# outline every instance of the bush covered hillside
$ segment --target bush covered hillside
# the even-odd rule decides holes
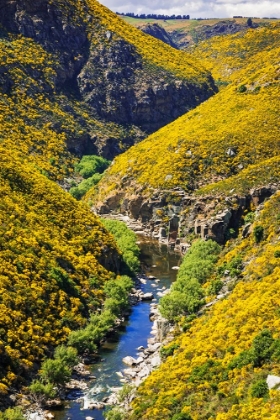
[[[51,2],[44,0],[32,4],[27,0],[17,4],[4,0],[1,7],[0,26],[0,42],[2,54],[0,65],[0,90],[2,94],[1,106],[4,119],[11,123],[15,120],[28,144],[23,144],[35,157],[47,142],[49,158],[53,167],[63,167],[62,156],[68,150],[77,154],[100,154],[110,159],[144,136],[146,132],[151,132],[182,114],[213,94],[216,89],[212,78],[196,58],[175,50],[130,26],[95,0],[84,0],[80,2],[55,0]],[[48,135],[45,141],[41,139],[39,145],[33,146],[31,138],[40,138],[40,129]],[[60,143],[59,160],[53,143]],[[56,170],[46,163],[47,169]],[[33,137],[32,130],[38,131]],[[4,116],[8,111],[10,118]],[[13,136],[17,136],[17,127]]]
[[[0,338],[1,366],[0,371],[1,393],[5,393],[10,386],[23,381],[29,369],[38,363],[44,355],[50,355],[55,346],[65,341],[72,330],[83,327],[87,321],[88,316],[100,307],[105,297],[103,289],[105,282],[116,277],[120,263],[119,255],[113,238],[87,207],[79,203],[54,183],[41,174],[29,163],[27,158],[1,146],[0,188],[1,200],[0,222],[1,236],[0,256],[1,266],[0,286],[1,292],[1,323]]]
[[[202,44],[202,47],[195,52],[220,80],[222,86],[220,92],[201,105],[147,138],[114,160],[100,186],[100,201],[114,195],[115,186],[118,185],[118,193],[123,192],[122,197],[128,197],[138,192],[143,195],[151,196],[155,190],[171,189],[179,186],[185,191],[191,192],[206,185],[220,181],[219,190],[223,185],[223,180],[229,180],[233,176],[241,179],[246,178],[245,173],[252,177],[246,180],[246,188],[254,186],[278,179],[277,165],[271,164],[268,170],[259,181],[257,174],[263,161],[272,162],[277,161],[279,145],[279,69],[279,47],[280,25],[273,25],[267,28],[262,28],[242,34],[215,38]],[[236,187],[240,188],[239,183],[234,181]]]
[[[162,354],[166,359],[160,367],[138,389],[137,397],[133,402],[133,414],[125,418],[162,420],[167,419],[186,419],[191,420],[210,419],[225,420],[240,419],[248,420],[278,419],[280,410],[280,393],[277,386],[269,390],[266,380],[269,375],[277,375],[279,384],[280,363],[279,270],[279,258],[280,252],[279,233],[280,196],[279,192],[265,204],[263,209],[256,217],[250,237],[229,242],[208,274],[208,282],[204,286],[204,290],[209,290],[210,281],[221,281],[223,285],[231,283],[231,292],[226,299],[217,302],[199,317],[192,321],[188,315],[194,311],[184,309],[177,321],[185,332],[178,335],[176,339],[163,349]],[[181,284],[184,273],[184,262],[178,279]],[[193,253],[184,257],[189,260],[194,257]]]

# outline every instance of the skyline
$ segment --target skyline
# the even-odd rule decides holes
[[[115,12],[123,13],[132,12],[136,14],[144,13],[146,14],[153,13],[171,15],[175,14],[176,15],[190,15],[190,18],[229,18],[238,15],[246,17],[259,17],[280,18],[280,1],[262,0],[255,1],[249,0],[199,0],[195,1],[177,0],[173,0],[172,3],[167,0],[155,0],[152,2],[149,0],[138,0],[136,3],[130,0],[99,0],[101,4],[105,5],[110,9]]]

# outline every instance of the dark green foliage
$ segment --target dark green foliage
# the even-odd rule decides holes
[[[93,176],[93,175],[97,173],[101,174],[102,173],[106,170],[110,163],[111,162],[102,157],[93,155],[86,155],[84,156],[83,156],[80,162],[75,166],[75,170],[84,178],[89,178]]]
[[[251,364],[255,367],[261,367],[265,363],[271,360],[276,360],[276,361],[280,359],[280,340],[274,340],[270,331],[266,329],[258,334],[253,340],[252,347],[248,350],[242,352],[231,361],[228,366],[229,369],[240,368],[249,364]]]
[[[251,26],[252,28],[253,22],[251,18],[248,18],[247,20],[247,24],[250,28]]]
[[[182,315],[190,314],[196,312],[204,303],[204,291],[201,285],[204,284],[212,272],[216,262],[221,248],[217,243],[211,240],[207,241],[200,240],[194,243],[188,252],[185,256],[180,268],[176,282],[173,284],[171,293],[163,297],[160,301],[160,310],[162,315],[168,320],[173,321]]]
[[[169,356],[173,355],[175,350],[179,348],[179,345],[176,343],[172,343],[171,345],[162,347],[160,350],[160,353],[162,358],[167,358]]]
[[[237,90],[239,93],[243,93],[247,91],[247,87],[244,85],[240,85]]]
[[[270,331],[265,329],[254,338],[253,342],[254,362],[254,366],[258,367],[262,365],[264,363],[270,360],[271,357],[273,353],[273,348],[274,340]]]
[[[276,258],[280,258],[280,250],[276,250],[274,253],[274,257]]]
[[[221,367],[219,363],[211,359],[210,358],[207,362],[201,365],[194,368],[190,376],[189,377],[189,381],[192,382],[198,382],[202,380],[211,380],[215,374],[215,372],[219,372]]]
[[[109,232],[113,235],[122,254],[124,263],[123,263],[121,268],[123,274],[131,275],[139,270],[140,266],[139,257],[140,252],[139,248],[136,243],[137,237],[134,232],[127,228],[126,224],[119,221],[107,219],[102,219],[102,222]]]
[[[210,295],[214,295],[218,294],[218,293],[222,288],[224,283],[220,280],[216,280],[212,281],[208,289],[207,290],[207,294]]]
[[[228,263],[218,267],[218,274],[222,276],[222,274],[223,276],[225,271],[229,271],[229,275],[232,277],[236,277],[239,276],[242,271],[243,267],[243,263],[242,258],[240,255],[237,255],[229,262]]]
[[[265,380],[261,379],[254,383],[252,385],[250,389],[250,393],[253,398],[263,398],[269,395],[269,391],[268,386]]]
[[[254,236],[256,243],[262,242],[261,241],[263,238],[264,233],[264,229],[263,227],[259,225],[260,226],[256,226],[253,231]]]
[[[248,364],[253,363],[254,359],[254,355],[252,349],[249,350],[245,351],[244,351],[239,354],[239,355],[232,359],[228,366],[229,369],[242,368],[243,366],[247,366]]]

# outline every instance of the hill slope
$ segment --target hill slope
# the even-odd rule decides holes
[[[252,231],[256,232],[256,227],[262,227],[263,235],[260,240],[254,233],[249,238],[229,243],[221,255],[211,279],[221,278],[223,282],[233,281],[236,285],[230,295],[219,302],[194,321],[187,332],[179,334],[175,341],[169,344],[164,354],[171,354],[157,371],[153,372],[138,391],[138,398],[133,402],[134,414],[125,418],[158,420],[171,419],[215,419],[219,420],[240,419],[262,420],[267,418],[276,420],[279,416],[280,404],[280,393],[274,389],[268,390],[265,380],[269,374],[279,376],[280,363],[279,354],[280,337],[279,332],[279,238],[278,227],[280,196],[279,192],[265,204],[262,212],[257,217]],[[239,260],[239,271],[233,270],[234,262]],[[186,322],[182,318],[181,327]]]
[[[95,0],[84,0],[80,2],[58,0],[51,2],[44,0],[32,3],[27,0],[16,3],[2,0],[0,24],[2,24],[1,41],[9,57],[8,61],[2,59],[0,84],[2,92],[8,95],[15,93],[15,82],[11,73],[15,72],[12,62],[21,62],[19,73],[26,72],[28,78],[40,78],[43,70],[37,68],[36,55],[48,57],[48,72],[49,82],[43,79],[40,83],[40,90],[64,116],[70,118],[77,127],[74,134],[65,136],[70,150],[80,153],[100,153],[111,158],[130,145],[137,139],[143,138],[145,132],[151,132],[182,114],[213,94],[216,89],[210,74],[191,56],[177,51],[131,27]],[[63,131],[63,121],[49,118],[57,131]],[[24,56],[29,51],[34,59],[32,63],[25,60]],[[34,47],[31,54],[32,44],[29,38],[33,39],[38,46],[38,53]],[[17,93],[20,97],[21,89]]]
[[[119,267],[120,256],[112,237],[93,214],[89,212],[88,208],[75,200],[54,183],[38,172],[24,155],[7,149],[1,145],[0,192],[0,262],[1,266],[0,285],[0,310],[1,314],[0,347],[1,360],[0,373],[0,401],[10,386],[18,384],[26,379],[30,368],[37,366],[43,356],[51,354],[54,346],[66,340],[71,330],[79,328],[85,324],[90,313],[96,311],[104,299],[103,285],[106,281],[115,277]]]
[[[199,188],[209,185],[204,192],[212,193],[216,187],[213,183],[220,182],[218,192],[222,191],[224,185],[230,184],[231,177],[235,176],[233,189],[239,186],[238,179],[244,179],[245,175],[250,173],[251,179],[247,179],[246,185],[238,191],[245,195],[253,188],[279,180],[277,166],[270,165],[271,169],[260,179],[254,175],[254,164],[258,174],[262,162],[270,158],[278,159],[279,153],[279,84],[279,25],[232,36],[212,39],[198,47],[196,54],[210,67],[217,78],[221,80],[222,88],[219,93],[192,111],[155,133],[114,160],[100,186],[99,208],[102,213],[111,210],[126,211],[133,216],[141,218],[145,221],[154,218],[153,208],[163,208],[168,202],[165,197],[169,196],[169,203],[179,207],[185,196],[191,196],[196,191],[195,197],[199,197]],[[179,189],[178,193],[173,201],[169,194],[174,188]],[[114,193],[116,184],[119,189]]]

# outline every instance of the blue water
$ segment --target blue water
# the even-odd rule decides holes
[[[123,386],[117,373],[128,367],[123,364],[122,359],[127,356],[137,357],[137,347],[142,346],[147,346],[147,339],[152,337],[150,333],[152,324],[149,319],[150,307],[150,302],[141,302],[132,308],[132,312],[128,320],[122,327],[120,331],[113,340],[107,341],[100,350],[100,356],[103,360],[91,366],[92,374],[98,379],[92,380],[89,384],[89,390],[90,398],[96,401],[100,401],[111,393],[109,388]],[[145,285],[141,285],[141,289],[145,292],[153,292],[157,300],[156,292],[163,287],[169,288],[171,283],[175,280],[177,272],[171,268],[179,265],[181,256],[155,241],[146,241],[142,237],[140,245],[141,251],[141,263],[143,272],[146,276],[153,275],[160,280],[155,289],[150,285],[155,282],[148,280]],[[83,420],[88,416],[92,417],[96,420],[104,420],[103,410],[81,410],[81,404],[74,402],[70,402],[67,408],[61,411],[52,412],[55,416],[55,420]]]

